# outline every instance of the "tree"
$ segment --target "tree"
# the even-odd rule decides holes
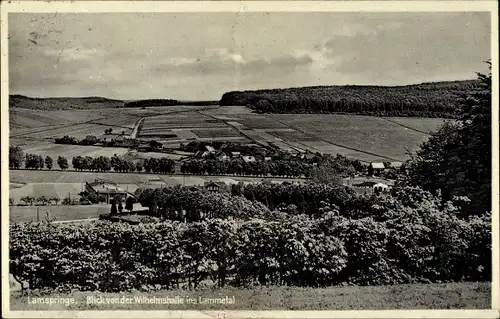
[[[329,163],[325,163],[311,169],[310,173],[310,177],[313,182],[318,184],[335,185],[342,185],[342,180],[337,169],[336,169]]]
[[[123,207],[122,202],[123,201],[119,200],[118,209],[119,213],[121,214],[123,210]]]
[[[116,200],[114,198],[111,203],[111,208],[110,215],[115,216],[113,215],[117,215],[118,210],[117,212]]]
[[[67,158],[60,156],[58,156],[57,163],[61,170],[65,170],[68,169],[68,162]]]
[[[25,196],[19,199],[24,202],[25,202],[26,205],[28,205],[32,206],[35,200],[35,198],[31,196]]]
[[[45,164],[47,168],[47,169],[51,170],[53,166],[53,161],[51,157],[47,155],[45,159]]]
[[[406,182],[411,185],[421,186],[435,194],[439,189],[442,193],[443,200],[451,200],[455,196],[467,196],[471,201],[471,209],[479,214],[491,210],[491,65],[488,61],[490,68],[489,75],[477,74],[480,82],[477,88],[471,90],[461,102],[459,112],[460,116],[457,123],[446,123],[431,136],[428,141],[424,142],[416,153],[412,155],[407,167],[409,172]]]
[[[81,156],[77,156],[72,158],[72,165],[75,170],[83,170],[84,168],[84,158]]]
[[[14,199],[13,198],[9,198],[9,206],[14,206]]]
[[[36,199],[36,202],[44,206],[48,205],[49,202],[50,204],[50,199],[48,197],[44,196],[41,196]]]
[[[133,209],[133,205],[134,201],[133,197],[129,196],[126,200],[126,202],[125,209],[126,209],[131,212]]]
[[[19,169],[24,161],[24,154],[21,148],[17,146],[10,146],[9,149],[9,168]]]
[[[143,168],[142,164],[139,162],[137,162],[136,165],[136,171],[138,172],[142,172]]]

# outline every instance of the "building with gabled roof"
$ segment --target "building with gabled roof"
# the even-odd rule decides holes
[[[385,167],[384,163],[380,162],[371,162],[368,168],[368,174],[371,175],[377,175],[383,173],[384,169],[385,171]]]

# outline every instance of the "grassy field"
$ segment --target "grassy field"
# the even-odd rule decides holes
[[[230,287],[216,290],[206,289],[201,289],[193,291],[179,290],[161,291],[135,294],[148,297],[186,299],[213,298],[234,297],[234,304],[219,305],[215,304],[143,304],[87,304],[87,297],[94,296],[100,296],[104,298],[134,298],[134,294],[110,293],[98,294],[94,292],[74,292],[70,294],[34,294],[22,295],[20,291],[11,292],[11,310],[117,310],[121,309],[140,310],[358,310],[434,309],[486,309],[491,308],[491,283],[478,283],[422,284],[383,286],[310,288],[286,287],[266,287],[251,289],[234,288]],[[68,306],[60,304],[44,305],[28,303],[28,298],[41,297],[55,297],[72,298],[77,302]]]
[[[310,145],[326,152],[331,153],[330,147],[322,147],[323,143],[331,144],[348,149],[374,154],[394,160],[404,160],[408,158],[406,150],[415,151],[422,142],[428,138],[428,135],[402,126],[388,121],[382,118],[366,116],[344,115],[320,115],[314,114],[286,115],[269,115],[273,118],[281,122],[286,123],[300,131],[318,137],[320,143],[311,142]],[[344,155],[349,156],[349,151],[343,151]]]
[[[50,197],[57,197],[61,199],[68,197],[75,198],[79,197],[78,194],[83,191],[83,184],[80,182],[73,183],[27,183],[20,187],[13,189],[9,190],[9,198],[13,199],[15,204],[22,203],[21,198],[25,196],[32,196],[36,198],[41,196]]]
[[[422,118],[400,117],[393,117],[389,118],[384,118],[387,120],[401,125],[408,128],[421,132],[430,134],[431,132],[435,131],[442,125],[447,121],[451,121],[446,119],[432,118]]]
[[[194,134],[201,138],[223,137],[235,137],[240,136],[239,132],[233,129],[229,128],[225,128],[221,129],[211,129],[205,130],[207,129],[195,130],[193,132]]]
[[[37,209],[38,211],[40,220],[45,220],[46,216],[50,218],[55,218],[56,221],[76,220],[92,218],[98,218],[100,214],[109,213],[110,211],[110,205],[99,204],[97,205],[73,205],[69,206],[65,205],[41,206],[14,206],[9,208],[9,218],[11,222],[22,222],[37,221]]]

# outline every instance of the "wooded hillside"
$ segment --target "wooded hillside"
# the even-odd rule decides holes
[[[101,97],[78,97],[38,98],[34,98],[21,95],[9,95],[9,108],[22,108],[29,109],[50,110],[75,109],[93,109],[123,107],[125,101],[109,99]]]
[[[455,118],[457,113],[457,106],[462,96],[478,85],[477,79],[466,81],[439,82],[402,86],[325,86],[247,91],[236,91],[224,93],[220,102],[220,106],[243,105],[248,106],[260,113],[349,113],[378,116],[399,116]]]

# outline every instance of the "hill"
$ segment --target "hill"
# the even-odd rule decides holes
[[[9,95],[9,108],[16,108],[33,109],[44,110],[53,110],[76,109],[94,109],[123,107],[125,101],[104,98],[102,97],[71,97],[49,98],[34,98],[21,95]]]
[[[302,113],[350,113],[362,115],[383,116],[439,117],[446,118],[455,118],[457,105],[463,94],[475,88],[478,84],[477,80],[437,82],[400,86],[362,86],[358,85],[305,87],[281,89],[272,89],[249,91],[234,91],[225,93],[220,102],[220,106],[241,105],[248,106],[259,113],[297,114]]]

